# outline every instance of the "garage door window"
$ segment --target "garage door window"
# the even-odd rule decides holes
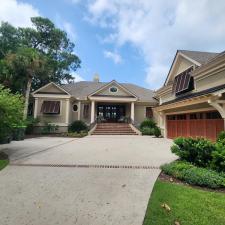
[[[192,113],[194,114],[190,114],[190,119],[192,120],[196,120],[203,119],[203,113]]]
[[[186,115],[184,114],[182,115],[177,115],[177,120],[186,120]]]
[[[207,113],[206,114],[206,119],[221,119],[221,114],[220,116],[219,112],[209,112]]]

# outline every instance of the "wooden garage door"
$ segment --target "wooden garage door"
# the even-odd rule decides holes
[[[167,137],[172,139],[178,137],[182,136],[183,137],[204,137],[212,140],[215,141],[220,131],[224,130],[224,121],[221,117],[220,114],[216,111],[212,111],[210,112],[205,112],[186,114],[172,115],[168,115],[167,118]]]

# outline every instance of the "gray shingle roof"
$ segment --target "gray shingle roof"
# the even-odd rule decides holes
[[[73,96],[82,100],[85,100],[87,97],[89,95],[101,88],[107,84],[106,82],[98,82],[86,81],[82,81],[72,84],[65,84],[61,85],[62,88],[68,92]],[[139,98],[138,100],[142,102],[146,102],[157,103],[157,100],[153,99],[154,93],[152,90],[141,87],[133,84],[127,83],[118,83],[134,94]]]
[[[202,65],[205,64],[217,56],[220,53],[204,52],[196,51],[182,50],[178,50],[178,52],[180,52],[192,59],[198,62]]]

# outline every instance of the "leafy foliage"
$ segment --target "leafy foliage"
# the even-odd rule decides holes
[[[141,129],[142,135],[154,135],[154,128],[147,127],[144,127]]]
[[[18,94],[12,94],[10,90],[9,89],[5,89],[1,84],[0,87],[0,125],[1,123],[0,130],[0,143],[6,141],[6,139],[10,140],[10,138],[12,131],[15,126],[23,125],[23,114],[24,100],[22,96]]]
[[[47,122],[45,122],[44,126],[41,131],[42,134],[49,134],[56,133],[58,131],[59,127],[60,126]]]
[[[87,125],[82,121],[81,120],[77,120],[77,121],[72,122],[70,126],[69,127],[69,132],[74,132],[79,133],[83,131],[87,131],[88,129]]]
[[[221,139],[223,138],[219,138],[216,144],[215,143],[216,149],[213,153],[212,151],[212,162],[211,164],[212,168],[218,171],[222,171],[225,172],[225,138]],[[222,135],[220,136],[222,137]]]
[[[26,129],[25,133],[28,134],[32,134],[34,130],[35,125],[39,123],[39,119],[38,118],[28,117],[26,121]]]
[[[140,128],[141,129],[143,129],[145,127],[151,128],[155,128],[156,127],[156,123],[151,119],[146,119],[141,123]]]
[[[4,84],[4,86],[9,87],[14,93],[19,92],[24,94],[26,89],[26,84],[29,78],[27,69],[21,71],[21,67],[14,67],[14,69],[8,67],[6,63],[6,58],[12,55],[14,56],[18,54],[20,55],[21,49],[27,49],[32,50],[41,57],[42,60],[46,62],[40,71],[35,71],[35,76],[32,77],[32,90],[38,88],[51,81],[60,84],[62,80],[72,81],[71,71],[75,71],[80,65],[81,61],[74,53],[75,44],[70,41],[65,32],[55,27],[55,26],[49,19],[40,17],[31,18],[33,28],[18,28],[14,27],[8,23],[2,23],[0,27],[0,82]]]
[[[225,187],[225,177],[221,174],[215,171],[204,168],[200,168],[193,165],[191,163],[179,161],[175,161],[175,162],[168,164],[165,165],[161,167],[164,173],[165,173],[179,179],[184,181],[190,184],[195,185],[203,186],[211,188],[218,188]]]
[[[160,137],[161,135],[161,130],[157,125],[154,129],[154,133],[155,137]]]
[[[180,157],[181,160],[185,160],[194,164],[198,166],[204,167],[208,167],[210,164],[212,160],[212,152],[216,149],[214,144],[208,140],[201,138],[194,139],[192,138],[184,138],[180,137],[176,139],[175,138],[174,143],[176,144],[171,147],[171,151]]]
[[[225,131],[221,131],[218,136],[217,141],[218,142],[224,140],[225,140]]]

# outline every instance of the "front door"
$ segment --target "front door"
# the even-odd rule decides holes
[[[97,108],[97,116],[103,117],[107,122],[117,122],[120,118],[125,116],[125,106],[123,105],[98,105]]]

